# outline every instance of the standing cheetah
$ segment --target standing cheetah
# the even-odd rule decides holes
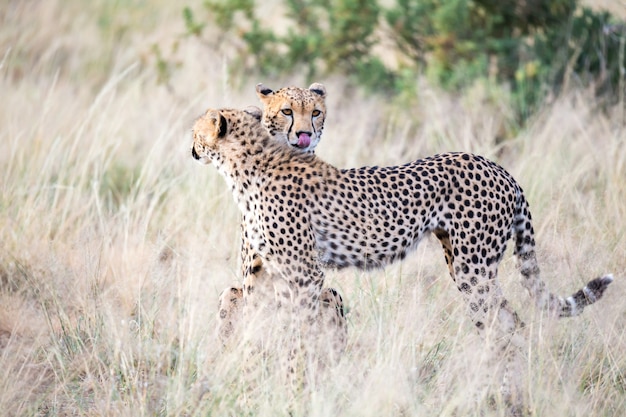
[[[497,270],[509,239],[514,238],[514,250],[522,276],[522,283],[538,306],[560,317],[574,316],[601,297],[614,277],[607,275],[591,280],[584,288],[565,298],[549,292],[540,278],[529,206],[521,188],[509,173],[498,165],[480,156],[464,153],[448,153],[429,157],[398,166],[338,169],[309,153],[298,152],[275,141],[255,117],[235,109],[209,110],[194,124],[191,156],[203,164],[213,163],[229,185],[239,208],[246,217],[245,236],[252,250],[259,254],[267,271],[287,289],[279,293],[283,305],[290,307],[304,341],[317,316],[324,278],[323,269],[353,266],[364,269],[378,268],[406,257],[427,233],[433,233],[441,242],[450,274],[467,306],[472,321],[483,337],[489,328],[496,338],[499,354],[504,357],[506,367],[518,363],[520,353],[516,346],[521,323],[508,304],[497,281]],[[521,388],[514,379],[506,386],[509,376],[504,369],[503,397],[516,415],[523,407]]]

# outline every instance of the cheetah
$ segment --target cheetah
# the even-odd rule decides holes
[[[307,89],[295,87],[287,87],[274,91],[262,84],[256,85],[256,92],[263,106],[262,123],[273,137],[303,152],[313,153],[316,147],[320,142],[326,115],[326,106],[325,102],[326,90],[322,84],[314,83]]]
[[[325,103],[326,89],[321,83],[314,83],[307,89],[296,87],[286,87],[274,91],[260,83],[256,87],[256,92],[263,105],[263,111],[255,107],[248,107],[245,111],[262,122],[272,137],[278,142],[304,153],[313,153],[320,140],[325,121],[326,107]],[[244,278],[243,287],[231,286],[223,290],[219,297],[218,320],[217,334],[222,343],[226,344],[232,335],[237,332],[241,321],[245,304],[250,304],[249,310],[255,311],[259,314],[270,315],[273,308],[277,308],[272,301],[276,290],[271,277],[263,270],[261,259],[250,248],[249,241],[245,238],[244,227],[247,221],[244,212],[242,224],[241,267]],[[343,299],[340,293],[332,288],[323,288],[320,298],[321,307],[319,320],[327,331],[333,358],[339,357],[347,345],[347,324],[344,312]]]
[[[281,302],[290,308],[295,321],[294,328],[305,340],[318,313],[326,268],[356,267],[362,269],[380,268],[406,257],[429,232],[441,242],[449,272],[465,303],[474,326],[484,338],[495,335],[496,353],[503,358],[502,395],[512,414],[519,415],[524,406],[522,387],[507,371],[520,362],[520,343],[522,323],[505,298],[497,280],[497,271],[508,241],[512,238],[523,285],[539,307],[558,317],[573,317],[602,297],[614,277],[609,274],[593,279],[568,298],[552,294],[541,279],[536,255],[534,233],[529,206],[521,187],[505,169],[481,156],[467,153],[448,153],[431,156],[398,166],[339,169],[323,161],[314,154],[298,152],[275,141],[256,117],[235,109],[209,110],[194,123],[191,155],[198,162],[215,166],[230,187],[239,209],[246,215],[245,236],[253,250],[262,258],[263,266],[277,280],[282,280],[287,290],[280,292]]]

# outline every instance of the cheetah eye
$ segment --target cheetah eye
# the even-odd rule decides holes
[[[315,111],[314,109],[312,113],[313,117],[316,117],[320,115],[321,113],[321,111],[316,109]]]
[[[282,109],[281,111],[284,115],[289,116],[291,116],[293,112],[292,111],[291,109]]]

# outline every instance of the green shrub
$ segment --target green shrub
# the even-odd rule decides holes
[[[209,0],[204,3],[204,9],[209,16],[222,30],[243,40],[246,47],[234,66],[245,71],[258,71],[266,75],[279,75],[295,71],[304,73],[308,79],[334,73],[348,74],[354,82],[368,87],[373,90],[393,90],[395,74],[384,65],[379,58],[372,55],[372,48],[379,40],[375,33],[379,26],[380,7],[376,0],[284,0],[284,11],[287,24],[286,33],[275,33],[272,29],[273,22],[263,22],[256,16],[253,0]],[[201,37],[205,26],[197,24],[191,9],[186,8],[184,14],[188,34]]]
[[[593,84],[599,93],[616,99],[624,85],[624,27],[606,12],[595,12],[579,5],[577,0],[397,0],[385,8],[376,0],[283,0],[284,30],[277,32],[270,22],[263,22],[257,17],[254,0],[206,0],[203,11],[225,32],[243,41],[245,46],[233,67],[244,71],[276,76],[296,72],[304,74],[309,80],[334,73],[347,75],[353,82],[370,90],[405,94],[418,74],[423,73],[440,85],[449,89],[464,88],[481,79],[509,87],[521,122],[530,115],[548,91],[557,93],[565,86],[575,83],[585,86]],[[202,37],[206,25],[197,23],[190,8],[185,8],[184,17],[189,36]],[[396,63],[388,64],[375,51],[383,36],[393,45],[392,56],[398,58]]]
[[[533,0],[527,1],[501,0],[451,0],[447,1],[427,0],[397,0],[385,15],[398,49],[411,58],[441,85],[450,88],[462,88],[480,78],[487,78],[510,86],[520,118],[524,119],[550,90],[557,92],[574,78],[582,85],[595,84],[601,93],[618,91],[618,85],[624,66],[623,48],[624,32],[614,19],[607,12],[595,12],[588,8],[579,6],[575,0]]]

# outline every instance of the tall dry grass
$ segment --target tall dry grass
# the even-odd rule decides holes
[[[345,356],[317,387],[292,402],[274,374],[264,374],[251,392],[241,385],[241,352],[221,349],[214,334],[217,297],[222,288],[238,281],[238,212],[216,170],[194,164],[188,154],[191,123],[207,107],[256,105],[253,78],[240,91],[225,69],[229,53],[183,40],[175,57],[181,63],[168,88],[157,85],[150,47],[154,41],[166,47],[183,29],[178,7],[164,1],[120,3],[53,1],[12,1],[0,7],[0,409],[4,415],[284,415],[288,406],[295,416],[478,415],[480,411],[467,395],[479,380],[483,349],[448,274],[438,244],[427,240],[409,260],[378,272],[329,272],[329,283],[343,292],[349,311],[349,344]],[[595,276],[611,271],[617,276],[605,299],[575,319],[552,321],[537,313],[521,288],[513,260],[508,256],[499,269],[506,295],[529,326],[528,393],[534,415],[612,416],[626,413],[626,312],[624,274],[626,267],[626,154],[622,107],[601,112],[593,96],[576,90],[549,104],[523,131],[496,145],[511,120],[505,100],[479,85],[459,97],[422,85],[418,104],[406,109],[350,90],[342,79],[327,79],[329,113],[319,155],[337,165],[395,164],[437,152],[460,150],[482,153],[498,161],[514,174],[526,191],[533,211],[543,277],[553,291],[567,295]],[[261,80],[272,86],[306,82],[298,79]],[[501,410],[482,410],[488,415],[501,415]]]

